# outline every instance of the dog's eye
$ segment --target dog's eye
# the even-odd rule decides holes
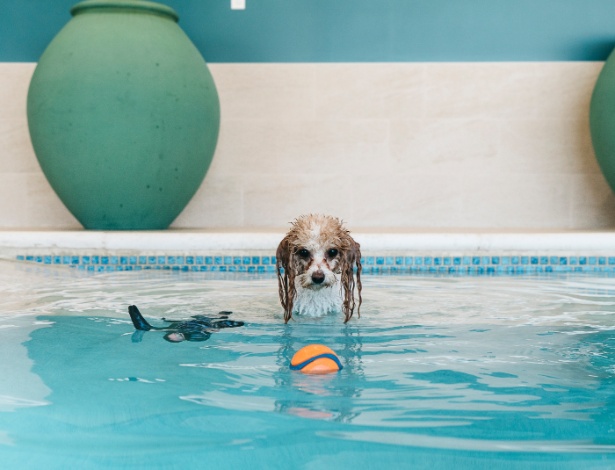
[[[310,255],[309,251],[307,249],[303,248],[299,250],[298,250],[297,254],[301,257],[304,258],[308,258]]]
[[[338,250],[334,248],[330,248],[327,253],[330,258],[333,258],[337,256],[338,254]]]

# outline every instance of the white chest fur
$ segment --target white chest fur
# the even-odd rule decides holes
[[[293,312],[301,315],[314,317],[323,316],[329,313],[338,313],[342,311],[342,300],[339,282],[330,287],[325,287],[316,290],[304,288],[300,286],[297,287],[297,295],[293,307]]]

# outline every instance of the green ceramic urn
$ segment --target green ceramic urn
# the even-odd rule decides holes
[[[201,184],[211,162],[217,142],[220,118],[219,100],[213,79],[202,56],[177,23],[178,17],[173,9],[157,3],[129,0],[87,0],[76,5],[71,9],[72,18],[51,42],[38,63],[29,88],[27,110],[30,135],[37,158],[48,181],[68,209],[87,229],[110,230],[150,230],[167,228],[184,208]]]
[[[604,176],[612,189],[615,190],[615,51],[610,54],[599,75],[593,91],[590,106],[590,127],[592,142],[597,160]]]

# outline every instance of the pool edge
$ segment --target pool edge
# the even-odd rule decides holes
[[[283,231],[260,231],[256,232],[226,231],[148,231],[144,232],[76,231],[15,230],[11,231],[0,231],[0,251],[23,248],[32,249],[82,249],[160,251],[188,251],[197,250],[210,252],[247,250],[274,251],[283,236]],[[465,251],[469,252],[486,251],[615,251],[615,232],[598,231],[586,232],[455,232],[381,232],[353,231],[353,235],[365,252],[422,251]]]

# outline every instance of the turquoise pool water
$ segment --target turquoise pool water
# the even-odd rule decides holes
[[[365,276],[362,317],[346,325],[336,316],[283,323],[273,276],[227,275],[213,273],[133,272],[90,274],[64,268],[32,268],[20,263],[0,263],[0,355],[0,458],[3,468],[342,468],[514,469],[519,468],[615,468],[615,278],[594,276],[494,277]],[[150,331],[137,338],[126,311],[129,304],[137,304],[152,324],[162,325],[161,317],[180,318],[229,310],[246,326],[215,331],[206,342],[173,344],[163,340],[163,332]],[[288,370],[289,359],[302,346],[318,341],[336,350],[345,369],[328,376],[310,376]]]

